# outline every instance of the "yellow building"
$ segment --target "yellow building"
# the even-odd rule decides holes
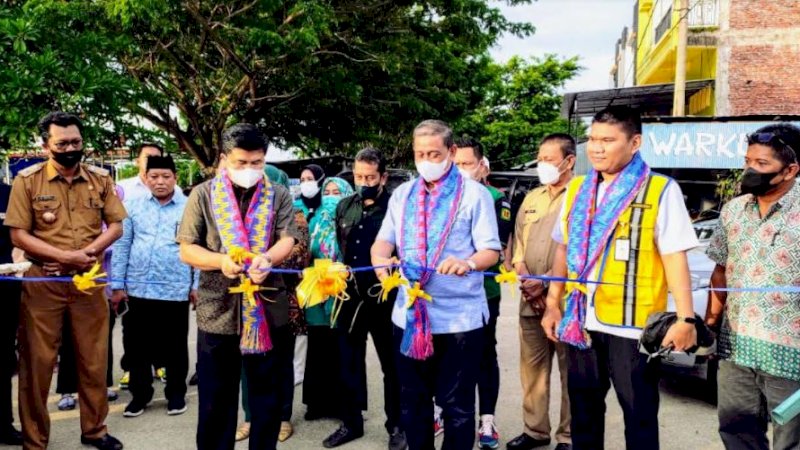
[[[680,18],[680,0],[639,0],[636,13],[636,25],[635,84],[639,86],[670,83],[674,83],[678,37],[678,25]],[[689,28],[687,43],[686,80],[715,80],[717,75],[717,52],[719,24],[719,0],[688,0],[689,6],[688,18]],[[709,86],[695,93],[689,99],[686,110],[689,115],[715,115],[714,87]]]

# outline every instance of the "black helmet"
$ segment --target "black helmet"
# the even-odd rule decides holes
[[[674,312],[662,312],[651,314],[648,318],[639,342],[641,351],[653,357],[661,356],[669,349],[662,347],[662,342],[668,330],[677,321],[677,314]],[[708,328],[701,317],[695,315],[696,322],[695,326],[697,330],[697,345],[686,350],[687,353],[692,353],[701,356],[709,355],[716,351],[716,345],[714,333]]]

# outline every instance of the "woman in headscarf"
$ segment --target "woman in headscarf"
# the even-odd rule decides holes
[[[309,164],[302,170],[300,178],[300,189],[301,195],[295,202],[295,207],[303,211],[306,218],[310,225],[320,206],[323,192],[323,188],[322,184],[326,179],[324,171],[319,165],[313,164]]]
[[[304,419],[309,420],[338,416],[340,403],[335,382],[339,372],[339,354],[337,340],[331,321],[331,315],[334,305],[334,300],[330,299],[321,305],[306,309],[305,316],[308,333],[308,349],[303,390],[303,401],[308,408]],[[339,261],[342,257],[336,238],[336,207],[342,198],[353,194],[353,189],[345,180],[333,177],[325,178],[307,168],[301,176],[301,190],[303,194],[300,201],[309,211],[310,250],[312,259],[328,259]],[[318,182],[319,192],[313,193],[314,189],[310,189],[309,181]],[[315,195],[319,195],[319,205],[314,202]],[[307,175],[314,175],[313,180],[309,180]]]

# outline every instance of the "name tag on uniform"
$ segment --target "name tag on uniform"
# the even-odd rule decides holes
[[[56,200],[56,197],[53,195],[41,195],[35,197],[35,201],[49,201]]]
[[[630,239],[617,239],[615,245],[615,260],[620,261],[629,261],[630,257]]]

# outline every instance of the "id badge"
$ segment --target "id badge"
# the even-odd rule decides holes
[[[630,257],[630,239],[617,239],[615,246],[615,260],[620,261],[629,261]]]

